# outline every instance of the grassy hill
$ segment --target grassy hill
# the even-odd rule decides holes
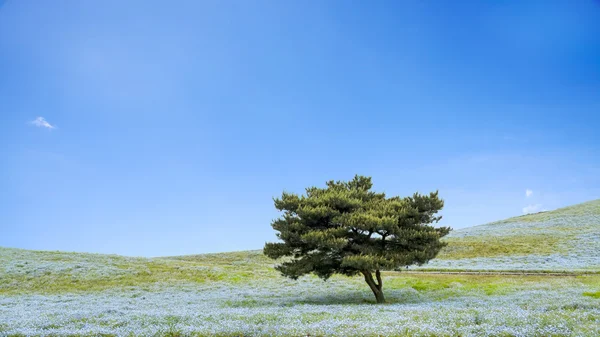
[[[10,294],[40,292],[47,293],[59,293],[79,291],[91,291],[138,286],[148,287],[164,284],[176,285],[180,284],[221,282],[231,284],[276,277],[278,273],[272,268],[273,262],[263,255],[261,251],[251,251],[176,257],[154,258],[140,258],[98,254],[24,250],[0,247],[0,290],[0,294]]]
[[[385,306],[375,305],[371,292],[360,277],[351,278],[336,276],[326,282],[311,276],[294,281],[279,276],[272,268],[273,263],[257,251],[150,259],[107,255],[34,251],[0,248],[0,336],[250,336],[457,336],[596,336],[600,334],[600,275],[563,276],[467,275],[413,274],[390,272],[384,274],[384,285],[389,303]]]
[[[477,270],[518,270],[541,271],[600,271],[600,199],[560,209],[516,217],[488,224],[452,231],[446,240],[449,244],[436,259],[418,269]]]
[[[384,273],[384,287],[389,304],[382,306],[373,305],[373,296],[362,278],[335,276],[326,282],[310,275],[295,281],[283,278],[272,268],[274,263],[258,251],[157,258],[135,258],[111,255],[38,251],[0,248],[0,336],[276,336],[331,336],[379,336],[595,336],[600,335],[600,275],[560,276],[464,275],[414,274],[391,272]],[[553,270],[598,271],[598,232],[600,200],[559,210],[515,218],[487,225],[455,231],[448,239],[450,244],[440,257],[425,268]]]

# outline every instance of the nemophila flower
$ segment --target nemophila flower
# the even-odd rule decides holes
[[[598,228],[600,224],[600,214],[587,214],[575,215],[550,212],[542,217],[539,222],[524,222],[513,219],[454,231],[448,235],[448,240],[467,240],[472,237],[481,242],[488,240],[499,240],[503,243],[508,243],[514,238],[533,237],[539,239],[532,244],[542,247],[546,244],[545,239],[557,238],[554,249],[548,251],[543,254],[527,252],[501,253],[497,256],[484,257],[452,258],[452,254],[431,261],[427,264],[419,267],[410,267],[417,270],[438,269],[483,270],[583,271],[600,268],[600,249],[594,249],[600,241],[600,232]],[[452,250],[452,243],[446,248]]]
[[[507,294],[491,296],[459,288],[449,288],[440,297],[410,288],[396,289],[390,292],[390,298],[398,300],[384,307],[360,303],[371,298],[358,281],[353,284],[338,279],[324,284],[317,280],[307,279],[282,287],[279,282],[269,281],[236,287],[230,285],[206,286],[188,285],[160,287],[144,292],[144,296],[134,296],[142,290],[112,291],[84,294],[0,296],[0,335],[22,334],[29,336],[54,336],[113,334],[120,336],[144,336],[167,335],[174,332],[182,335],[203,334],[247,335],[256,336],[288,335],[295,336],[308,334],[334,336],[379,334],[383,335],[406,334],[417,336],[445,335],[478,336],[498,336],[569,335],[592,336],[600,334],[600,328],[593,317],[600,317],[600,305],[597,300],[581,295],[588,287],[581,285],[566,285],[559,287],[536,285]],[[272,289],[279,289],[273,297]]]
[[[294,281],[279,277],[272,269],[273,263],[258,253],[244,253],[234,259],[228,254],[167,259],[128,258],[116,256],[29,251],[0,248],[0,337],[15,335],[34,336],[94,336],[105,334],[120,336],[191,336],[195,335],[294,336],[408,335],[413,336],[600,336],[600,301],[589,294],[598,292],[598,276],[570,278],[530,278],[507,277],[470,283],[472,279],[463,276],[444,282],[434,276],[389,276],[388,305],[374,306],[372,295],[359,278],[333,278],[325,282],[311,276]],[[598,270],[600,233],[598,227],[600,216],[591,214],[536,215],[517,221],[506,221],[452,233],[451,238],[492,235],[510,240],[512,235],[546,235],[550,237],[568,234],[569,240],[560,241],[558,250],[548,253],[432,260],[426,267],[486,270]],[[167,269],[164,275],[155,279],[144,279],[158,270]],[[90,289],[85,287],[103,282],[109,286]],[[235,278],[222,278],[229,273]]]

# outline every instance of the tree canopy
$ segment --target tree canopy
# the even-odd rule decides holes
[[[372,178],[358,175],[350,181],[328,181],[325,188],[309,187],[304,195],[283,192],[281,197],[274,199],[275,207],[283,212],[282,216],[272,222],[272,226],[281,242],[267,243],[264,248],[264,254],[273,259],[285,258],[276,268],[282,275],[295,279],[306,274],[313,273],[325,280],[336,273],[350,276],[362,274],[375,296],[378,303],[385,302],[381,270],[392,270],[411,265],[421,265],[434,258],[445,244],[439,239],[449,233],[450,228],[431,226],[442,218],[436,215],[442,208],[444,203],[438,196],[438,192],[433,192],[428,195],[415,194],[409,197],[388,197],[384,194],[372,191]]]

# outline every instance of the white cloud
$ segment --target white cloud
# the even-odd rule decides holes
[[[55,129],[55,126],[51,125],[49,122],[48,123],[44,117],[37,117],[37,118],[30,122],[30,124],[35,125],[33,126],[41,127],[49,129]]]
[[[536,204],[532,205],[529,205],[523,208],[522,210],[524,214],[536,213],[537,212],[545,211],[545,209],[542,209],[542,205],[540,204]]]
[[[533,193],[533,191],[529,189],[526,189],[525,193],[526,195],[526,197],[530,197]]]

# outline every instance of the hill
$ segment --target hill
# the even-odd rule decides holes
[[[371,292],[360,277],[335,276],[325,282],[313,276],[303,277],[296,281],[283,278],[273,268],[274,263],[258,251],[253,251],[157,258],[137,258],[110,255],[40,251],[0,248],[0,337],[45,336],[352,336],[596,336],[600,335],[600,275],[476,275],[416,274],[392,272],[383,273],[388,305],[374,306]],[[436,264],[445,268],[506,270],[510,269],[598,271],[598,217],[600,202],[595,201],[555,211],[519,217],[491,224],[455,231],[449,239],[450,244],[440,257],[426,267]]]
[[[450,244],[442,250],[437,258],[419,269],[466,270],[518,270],[541,271],[600,271],[600,199],[560,209],[516,217],[492,223],[453,231],[444,239]]]
[[[250,279],[277,278],[278,274],[272,268],[273,262],[257,251],[156,258],[137,258],[112,255],[25,250],[0,247],[0,277],[4,282],[0,282],[0,293],[31,291],[42,288],[46,291],[56,291],[84,289],[104,289],[119,285],[140,285],[167,282],[203,282],[218,281],[235,283]],[[410,269],[425,270],[456,270],[585,271],[600,271],[600,199],[552,211],[516,217],[488,224],[453,231],[446,239],[449,244],[436,259],[421,267]]]
[[[558,271],[600,271],[600,199],[552,211],[522,216],[492,223],[453,231],[446,239],[449,244],[438,257],[425,266],[410,269],[435,270],[499,270]],[[275,278],[279,276],[272,268],[273,263],[258,251],[157,258],[137,258],[112,255],[25,250],[0,247],[0,277],[4,282],[0,283],[0,293],[38,289],[42,287],[47,290],[106,289],[118,284],[125,285],[155,284],[161,282],[201,282],[216,281],[239,282],[248,279]]]
[[[272,267],[273,263],[259,251],[237,252],[161,258],[145,258],[98,254],[51,251],[35,251],[0,247],[0,290],[0,294],[31,293],[31,292],[60,293],[78,291],[93,291],[132,286],[151,286],[159,284],[171,284],[225,282],[234,284],[252,279],[259,279],[278,276]]]
[[[311,276],[294,281],[279,276],[272,268],[272,263],[257,251],[153,259],[133,258],[109,255],[34,251],[2,248],[0,252],[0,337],[41,336],[262,336],[491,336],[597,336],[600,332],[597,318],[600,311],[600,276],[592,275],[551,277],[547,276],[409,274],[392,272],[384,274],[389,304],[382,306],[373,305],[372,295],[361,278],[336,276],[326,282]]]

